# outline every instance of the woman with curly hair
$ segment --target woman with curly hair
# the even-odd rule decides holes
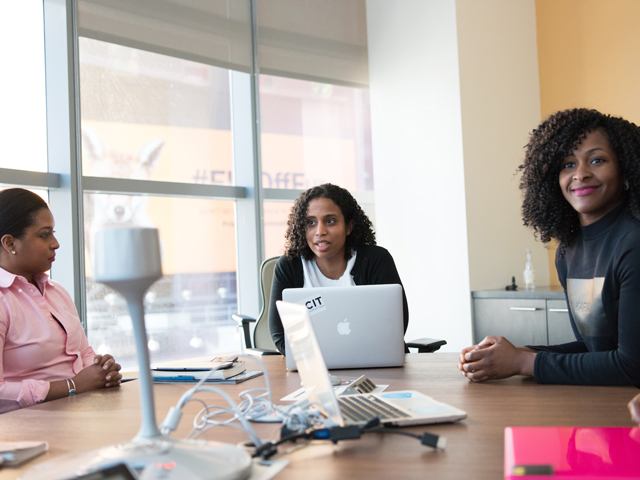
[[[532,227],[543,243],[555,238],[559,243],[556,258],[556,268],[567,299],[570,320],[577,341],[561,345],[547,346],[516,347],[503,337],[488,336],[477,345],[464,349],[460,354],[459,368],[472,382],[504,378],[514,375],[533,375],[538,383],[594,385],[640,385],[640,264],[640,128],[631,122],[590,109],[572,109],[555,113],[533,131],[526,153],[520,187],[524,193],[522,212],[524,225]]]
[[[303,192],[296,200],[289,215],[284,254],[276,263],[270,301],[269,326],[273,340],[278,350],[283,354],[285,350],[284,331],[275,303],[282,298],[283,289],[290,288],[330,287],[381,284],[402,284],[393,259],[387,250],[376,245],[375,235],[371,222],[353,197],[347,190],[333,184],[323,184]],[[403,290],[404,320],[405,332],[408,324],[408,306]]]

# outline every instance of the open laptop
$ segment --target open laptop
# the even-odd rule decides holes
[[[410,425],[451,422],[463,419],[467,415],[465,411],[437,401],[419,392],[410,390],[386,392],[375,394],[349,395],[336,397],[330,380],[328,371],[308,314],[307,306],[278,301],[276,303],[285,331],[285,335],[289,343],[291,356],[295,361],[304,387],[307,392],[309,402],[321,405],[327,417],[327,425],[362,425],[372,418],[377,416],[383,424]]]
[[[283,301],[306,306],[322,353],[329,369],[383,367],[395,367],[404,365],[404,333],[402,287],[398,283],[388,285],[379,285],[284,289],[283,294]],[[285,336],[286,367],[295,371],[296,367]]]

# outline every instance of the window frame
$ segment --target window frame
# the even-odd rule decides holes
[[[233,159],[235,186],[209,185],[82,176],[79,64],[77,16],[77,0],[42,0],[43,8],[48,172],[34,172],[0,168],[1,184],[48,189],[49,203],[57,222],[56,231],[61,244],[51,276],[68,290],[74,300],[85,329],[87,329],[83,195],[89,193],[141,195],[230,200],[235,201],[238,311],[247,315],[257,315],[261,309],[259,268],[265,256],[264,248],[263,201],[294,201],[304,190],[290,189],[263,188],[260,147],[259,73],[257,7],[257,0],[247,0],[250,5],[253,64],[251,73],[230,70]],[[355,198],[362,204],[374,204],[374,192],[353,192]]]

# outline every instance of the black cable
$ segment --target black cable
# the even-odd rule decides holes
[[[263,443],[260,447],[256,448],[256,450],[252,456],[252,458],[258,457],[262,457],[263,459],[267,459],[274,455],[277,451],[277,446],[283,443],[290,441],[295,441],[299,439],[306,439],[310,438],[310,434],[306,432],[300,433],[281,438],[275,442],[267,442]]]
[[[370,429],[363,430],[363,433],[386,433],[403,435],[407,436],[421,440],[421,436],[408,432],[398,429],[380,426]]]
[[[385,433],[403,435],[420,440],[421,444],[437,449],[444,449],[446,441],[443,437],[425,432],[421,436],[398,429],[386,427],[382,426],[378,418],[373,418],[363,426],[341,426],[311,430],[301,433],[297,433],[285,436],[274,442],[266,442],[261,445],[252,456],[267,459],[277,453],[277,448],[280,444],[300,439],[323,440],[329,440],[335,444],[340,440],[355,439],[359,439],[363,433]]]
[[[386,433],[403,435],[418,439],[423,445],[442,450],[445,448],[446,443],[446,439],[437,435],[425,432],[422,435],[418,435],[398,429],[379,426],[380,427],[371,428],[363,431],[363,433]]]

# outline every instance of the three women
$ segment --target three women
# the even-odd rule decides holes
[[[635,124],[588,109],[573,109],[554,114],[533,131],[526,153],[520,189],[524,190],[523,217],[525,225],[531,226],[543,242],[559,240],[556,265],[567,300],[576,341],[564,345],[515,347],[506,338],[490,336],[460,353],[459,369],[472,381],[498,379],[518,374],[531,375],[540,383],[611,385],[640,385],[640,309],[635,298],[640,287],[640,130]],[[58,247],[53,231],[53,218],[45,203],[21,188],[0,192],[0,294],[3,300],[0,312],[0,332],[4,361],[0,366],[0,412],[68,395],[73,383],[77,392],[117,385],[120,379],[119,367],[110,356],[96,356],[88,345],[69,295],[43,273],[49,269]],[[391,255],[376,245],[372,224],[349,192],[327,183],[307,190],[296,200],[288,224],[285,253],[276,266],[271,298],[270,331],[278,349],[284,352],[284,333],[275,306],[285,288],[401,283]],[[405,330],[408,323],[408,307],[404,297]]]

